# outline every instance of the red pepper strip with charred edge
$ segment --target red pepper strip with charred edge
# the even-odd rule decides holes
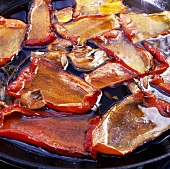
[[[154,77],[154,79],[149,83],[157,86],[158,86],[164,91],[169,94],[170,94],[170,83],[168,82],[165,83],[163,79],[164,78],[159,77],[161,76],[158,76]]]
[[[22,71],[15,81],[10,84],[7,88],[6,92],[12,96],[21,98],[21,102],[26,105],[30,108],[32,108],[30,103],[32,99],[30,97],[33,91],[38,91],[41,96],[36,100],[38,105],[39,101],[45,105],[53,109],[66,112],[77,113],[84,113],[91,109],[96,102],[101,92],[100,90],[96,89],[81,79],[61,69],[57,66],[43,59],[38,58],[34,58],[29,66]],[[36,108],[42,108],[41,106]],[[34,107],[35,109],[35,104]]]
[[[65,24],[54,24],[54,28],[55,28],[58,34],[59,34],[66,39],[68,39],[72,42],[79,45],[83,45],[86,41],[94,37],[112,29],[116,29],[120,27],[120,25],[119,18],[115,15],[111,14],[113,15],[95,15],[80,17],[76,19],[75,20]]]
[[[27,35],[26,40],[24,43],[25,46],[41,46],[46,45],[54,41],[56,37],[53,31],[52,30],[51,17],[52,11],[52,7],[51,0],[34,0],[30,9],[29,14],[28,20],[29,22],[29,27]]]
[[[111,62],[111,61],[107,63],[94,70],[90,73],[88,74],[84,74],[84,79],[90,84],[96,88],[101,89],[110,86],[115,86],[131,80],[138,75],[136,73],[129,70],[125,67],[119,63]]]
[[[0,17],[0,66],[5,64],[6,62],[10,61],[15,54],[20,51],[21,47],[21,45],[25,37],[25,34],[27,29],[27,25],[23,22],[19,20],[13,19],[6,19],[1,16]]]
[[[164,72],[169,66],[168,62],[166,61],[166,57],[164,55],[159,49],[155,48],[148,43],[147,42],[143,42],[143,43],[145,47],[154,57],[155,65],[153,70],[148,72],[147,74],[160,74]]]
[[[144,46],[148,51],[149,52],[146,51],[142,48],[136,45],[134,45],[126,39],[125,38],[122,32],[118,30],[112,30],[94,38],[93,43],[100,47],[102,49],[106,51],[109,55],[113,56],[116,60],[118,62],[122,64],[129,69],[137,73],[141,76],[151,74],[159,74],[165,71],[169,66],[164,55],[159,49],[155,48],[146,42],[143,42]],[[122,49],[122,44],[124,44],[123,48]],[[134,65],[134,59],[135,60],[136,65],[135,63]],[[122,53],[125,55],[120,55]],[[137,64],[136,62],[140,62]],[[129,51],[128,52],[128,53],[125,52]]]
[[[87,141],[86,145],[87,151],[94,152],[95,150],[106,154],[112,154],[120,156],[124,155],[133,151],[138,147],[143,144],[150,140],[152,140],[160,135],[164,132],[170,129],[170,118],[165,117],[161,115],[159,111],[163,107],[162,111],[168,112],[167,111],[168,106],[165,106],[165,103],[159,100],[155,101],[154,97],[147,97],[147,94],[140,91],[126,98],[109,109],[101,119],[99,122],[99,119],[93,120],[92,127],[88,129],[86,140]]]
[[[157,98],[152,94],[148,92],[143,93],[145,94],[145,105],[148,107],[156,107],[162,115],[166,117],[170,117],[170,103],[167,102]]]
[[[96,37],[91,41],[100,48],[107,52],[110,56],[114,57],[115,61],[120,63],[125,67],[130,70],[139,74],[142,74],[147,72],[151,69],[153,62],[153,58],[151,54],[143,48],[133,44],[126,38],[123,31],[119,30],[113,30],[106,32],[99,36]],[[134,63],[135,61],[135,65]]]
[[[31,111],[36,113],[30,114],[30,110],[17,105],[11,105],[9,108],[1,109],[0,114],[4,114],[8,113],[8,116],[5,116],[0,127],[0,136],[14,139],[29,143],[36,145],[53,152],[63,155],[75,157],[88,157],[93,158],[93,154],[85,151],[84,145],[85,139],[85,134],[89,124],[94,114],[89,114],[85,116],[79,115],[66,115],[62,116],[58,114],[52,117],[51,116],[47,117],[49,112]],[[37,117],[30,117],[30,115],[34,115]],[[40,114],[40,118],[39,115],[37,115]]]

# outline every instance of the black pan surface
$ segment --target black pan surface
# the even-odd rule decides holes
[[[112,168],[119,169],[137,167],[152,163],[166,158],[170,160],[170,131],[167,131],[153,141],[147,143],[140,147],[132,153],[123,157],[110,156],[99,154],[99,155],[96,161],[87,159],[80,159],[67,157],[52,153],[38,147],[25,143],[16,140],[4,138],[0,137],[0,162],[2,161],[11,165],[16,166],[20,168],[80,168]],[[29,0],[19,0],[21,1],[13,0],[0,0],[0,15],[6,17],[17,18],[23,20],[27,23],[27,16]],[[169,0],[125,0],[124,3],[130,7],[135,11],[150,13],[167,10],[170,10],[170,4]],[[130,94],[130,93],[125,86],[120,86],[110,89],[108,88],[103,90],[111,92],[116,93],[119,98],[122,98]],[[74,5],[74,0],[60,0],[56,1],[53,1],[53,8],[58,9],[62,8],[67,6]],[[170,47],[169,41],[166,36],[161,38],[160,44],[158,47],[169,55]],[[30,53],[29,49],[23,49],[19,54],[20,59],[9,63],[16,65],[25,57]],[[111,103],[105,98],[101,101],[106,104],[100,109],[104,112],[114,101]],[[79,75],[83,72],[78,72],[71,67],[68,69],[78,75]],[[25,64],[20,67],[20,70],[30,62],[28,60]],[[2,76],[3,75],[1,70],[0,72]]]

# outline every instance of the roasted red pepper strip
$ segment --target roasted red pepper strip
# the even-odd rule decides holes
[[[125,31],[125,33],[129,40],[133,41],[133,42],[145,40],[150,38],[154,38],[159,36],[160,34],[165,35],[169,33],[170,33],[170,20],[169,16],[170,12],[168,11],[163,11],[165,12],[151,13],[153,14],[139,13],[134,13],[120,14],[120,16],[122,23],[122,27]]]
[[[120,63],[124,66],[128,68],[130,70],[139,74],[142,74],[148,72],[152,66],[152,60],[153,58],[151,54],[143,48],[133,44],[126,38],[123,31],[119,30],[112,30],[107,32],[106,32],[101,35],[96,37],[93,39],[93,43],[95,44],[105,51],[111,56],[115,58],[116,61]],[[135,61],[135,65],[134,63]]]
[[[126,98],[109,109],[101,119],[101,121],[98,117],[92,121],[92,124],[87,133],[86,142],[86,147],[87,151],[94,152],[95,150],[106,154],[112,154],[120,156],[124,155],[131,152],[144,143],[157,137],[170,128],[170,118],[162,116],[160,110],[167,114],[167,108],[169,109],[170,104],[165,104],[163,101],[155,99],[153,95],[150,98],[150,94],[144,92],[144,94],[140,91]]]
[[[88,84],[81,79],[75,76],[70,74],[49,62],[45,60],[38,58],[34,58],[29,66],[23,70],[15,81],[10,84],[7,88],[7,93],[15,97],[21,98],[21,102],[31,108],[32,100],[35,101],[34,99],[30,98],[32,96],[32,92],[38,91],[41,99],[37,98],[37,106],[39,101],[45,105],[53,109],[66,112],[79,113],[84,113],[92,108],[92,107],[96,102],[101,92]],[[34,104],[34,108],[37,108],[35,106]],[[38,109],[42,107],[37,107]]]
[[[54,28],[55,28],[58,34],[59,34],[66,39],[68,39],[72,42],[79,45],[83,45],[86,41],[94,37],[112,29],[115,29],[120,28],[120,24],[119,19],[117,16],[112,14],[113,15],[95,15],[80,17],[70,22],[63,24],[58,24],[60,23],[54,24]],[[86,26],[86,30],[85,28]]]
[[[0,16],[0,66],[5,64],[7,62],[11,60],[14,55],[18,53],[21,49],[21,45],[25,37],[25,36],[27,29],[27,24],[19,20],[13,19],[5,19],[4,17]]]
[[[30,9],[29,14],[28,20],[29,22],[29,27],[27,35],[26,40],[24,43],[25,46],[41,46],[46,45],[54,41],[55,39],[55,35],[53,31],[52,30],[51,17],[52,11],[52,7],[51,0],[34,0]]]
[[[84,77],[85,81],[86,81],[96,88],[101,89],[110,86],[115,86],[131,80],[138,75],[136,73],[129,70],[125,67],[119,63],[111,62],[109,62],[105,64],[94,70],[90,73],[88,74],[84,74]]]
[[[88,157],[93,158],[93,154],[86,152],[84,148],[85,136],[86,131],[91,120],[94,114],[89,114],[85,116],[79,115],[68,115],[61,116],[61,113],[55,116],[51,117],[51,115],[48,116],[49,112],[37,111],[33,111],[36,112],[32,114],[29,109],[26,109],[21,106],[15,105],[11,105],[10,107],[0,110],[0,114],[6,114],[7,110],[9,115],[4,117],[2,125],[0,125],[0,136],[14,139],[22,141],[36,145],[53,152],[63,155],[77,157]],[[30,115],[34,115],[34,117],[30,117]]]

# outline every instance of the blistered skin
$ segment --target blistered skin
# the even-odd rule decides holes
[[[51,21],[51,13],[52,11],[51,0],[34,0],[30,9],[29,14],[28,20],[29,22],[29,27],[26,40],[24,44],[26,45],[24,46],[41,46],[46,45],[54,41],[55,37],[55,35],[53,31],[52,33],[51,26],[52,28]]]
[[[86,41],[94,37],[112,29],[116,29],[120,27],[119,19],[115,15],[111,14],[113,15],[96,15],[80,17],[68,23],[64,24],[54,24],[54,27],[59,34],[63,37],[67,39],[68,39],[74,43],[79,45],[83,45]],[[88,24],[88,28],[87,26]]]
[[[87,83],[81,79],[77,77],[70,74],[56,66],[51,63],[39,58],[34,58],[31,63],[31,65],[24,69],[15,81],[10,84],[7,88],[7,93],[13,96],[21,98],[21,102],[26,105],[30,108],[41,108],[46,105],[51,108],[56,110],[74,113],[84,113],[91,109],[97,100],[101,92],[91,86]],[[38,92],[39,96],[34,98],[34,92]]]
[[[99,123],[92,132],[92,148],[100,152],[108,154],[123,155],[131,152],[139,146],[146,142],[146,141],[151,140],[158,136],[170,128],[170,118],[165,117],[160,114],[158,106],[163,104],[160,102],[154,103],[154,101],[152,105],[152,100],[146,107],[143,105],[145,101],[144,96],[140,91],[128,97],[121,102],[115,105],[107,111],[108,112],[104,115]],[[151,106],[148,105],[151,104]]]
[[[27,29],[27,25],[23,22],[19,20],[13,19],[5,19],[5,18],[0,16],[0,65],[4,65],[6,62],[11,60],[14,55],[18,53],[21,49],[21,45],[25,37],[25,36]]]

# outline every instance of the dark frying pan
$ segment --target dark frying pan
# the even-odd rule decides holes
[[[99,154],[97,161],[86,159],[78,159],[67,157],[61,156],[54,153],[51,153],[38,147],[31,145],[18,141],[4,138],[0,138],[0,160],[11,165],[23,168],[76,168],[116,168],[114,169],[138,167],[153,163],[154,162],[165,159],[165,158],[170,160],[170,141],[169,134],[170,136],[170,131],[167,131],[159,137],[153,141],[146,144],[140,147],[134,152],[130,154],[123,157],[108,156]],[[124,2],[130,7],[134,10],[149,13],[166,10],[170,10],[170,5],[169,0],[125,0]],[[26,10],[27,12],[29,0],[0,0],[0,15],[5,16],[22,17],[23,13],[22,11]],[[62,0],[58,1],[53,1],[56,8],[61,8],[65,6],[69,6],[73,4],[74,0]],[[123,94],[128,94],[122,85],[114,90],[117,90],[122,96],[122,91],[124,91]]]

